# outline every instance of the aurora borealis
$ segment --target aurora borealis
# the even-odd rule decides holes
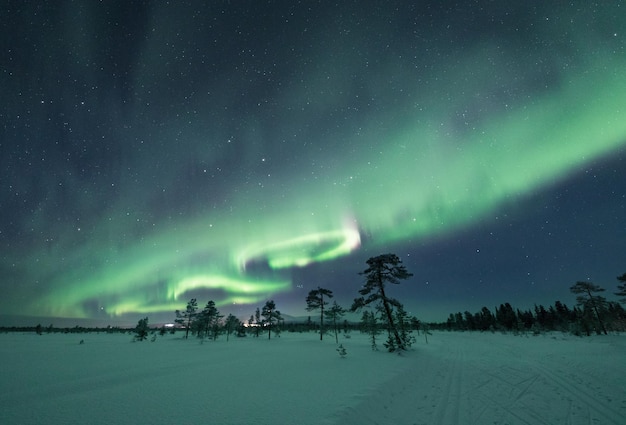
[[[539,2],[360,2],[91,2],[52,1],[33,4],[6,1],[2,7],[0,183],[0,314],[133,321],[140,314],[166,321],[194,295],[201,304],[212,298],[220,309],[246,317],[270,297],[284,314],[304,315],[306,293],[320,285],[334,291],[337,301],[347,306],[356,295],[366,258],[385,252],[395,252],[415,277],[394,290],[412,313],[427,320],[444,320],[449,313],[509,302],[522,308],[559,299],[573,303],[567,288],[577,280],[590,279],[611,291],[616,276],[625,272],[626,232],[626,11],[619,1],[594,5],[579,1],[556,7]]]

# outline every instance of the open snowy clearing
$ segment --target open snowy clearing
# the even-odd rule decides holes
[[[357,333],[341,341],[347,349],[347,358],[341,359],[335,350],[334,338],[329,336],[321,343],[317,335],[284,333],[277,339],[234,338],[202,343],[195,339],[181,340],[179,334],[160,337],[156,342],[130,343],[131,335],[107,334],[0,334],[0,424],[169,424],[182,423],[247,424],[418,424],[438,425],[471,424],[607,424],[624,425],[626,416],[626,336],[579,338],[567,335],[521,336],[495,334],[435,332],[427,345],[421,336],[412,350],[400,356],[382,351],[372,352],[366,337]]]

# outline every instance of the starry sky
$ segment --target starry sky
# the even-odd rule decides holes
[[[367,258],[387,252],[398,254],[413,277],[388,291],[422,320],[444,321],[451,312],[492,308],[506,301],[522,309],[559,300],[573,305],[569,287],[578,280],[590,280],[613,291],[626,267],[626,12],[622,1],[590,2],[498,1],[194,1],[117,1],[3,1],[1,6],[0,103],[0,315],[84,319],[115,323],[150,316],[150,321],[169,320],[194,296],[202,306],[211,298],[222,312],[247,317],[271,298],[285,315],[304,316],[308,291],[321,286],[332,290],[338,303],[348,308],[361,286]]]

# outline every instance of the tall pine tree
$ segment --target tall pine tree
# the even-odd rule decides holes
[[[336,343],[338,343],[339,321],[345,313],[345,309],[339,305],[334,300],[332,306],[323,313],[328,317],[328,319],[331,321],[335,335]]]
[[[261,311],[261,315],[264,319],[264,324],[267,324],[268,328],[268,339],[271,339],[272,328],[274,324],[279,322],[282,318],[280,311],[276,310],[275,302],[272,300],[268,300]]]
[[[305,310],[310,311],[320,309],[320,340],[324,339],[323,338],[324,328],[324,306],[329,303],[323,298],[325,297],[328,299],[333,297],[332,291],[324,288],[319,287],[316,289],[310,291],[306,299],[307,306]]]
[[[401,280],[407,279],[412,276],[402,264],[401,260],[394,254],[384,254],[367,260],[368,268],[359,274],[366,276],[366,281],[363,287],[359,292],[362,296],[354,300],[351,310],[356,311],[363,307],[373,303],[382,309],[384,319],[386,320],[389,337],[387,347],[390,352],[407,349],[410,345],[410,341],[403,338],[394,317],[394,308],[401,308],[401,303],[397,300],[386,295],[386,284],[399,284]]]
[[[200,337],[204,335],[206,337],[216,340],[219,333],[220,320],[223,316],[219,312],[214,301],[209,300],[199,316],[198,336]]]
[[[229,337],[232,332],[240,327],[241,322],[240,321],[237,317],[232,314],[229,314],[225,322],[226,333],[227,341],[229,340]]]
[[[187,339],[191,326],[197,315],[198,306],[196,298],[192,298],[188,303],[185,311],[176,310],[176,316],[175,323],[185,327],[186,328],[185,339]]]

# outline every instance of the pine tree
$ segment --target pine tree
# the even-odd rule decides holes
[[[465,310],[464,314],[465,320],[466,325],[467,323],[467,329],[471,331],[476,330],[477,326],[474,317],[471,312]]]
[[[446,329],[450,331],[452,330],[456,330],[454,315],[455,314],[450,313],[448,318],[446,322]]]
[[[458,312],[454,314],[454,323],[457,331],[458,330],[467,330],[467,329],[466,323],[461,312]]]
[[[411,319],[408,314],[404,309],[402,303],[395,310],[395,317],[400,336],[405,345],[405,348],[409,348],[412,344],[414,342],[414,338],[411,334]]]
[[[273,325],[283,319],[282,318],[280,311],[276,310],[275,302],[272,300],[267,301],[262,310],[261,315],[264,319],[264,323],[268,325],[268,339],[271,339],[271,334]],[[276,329],[275,332],[278,333],[278,329]]]
[[[308,315],[307,320],[305,323],[305,328],[307,331],[308,332],[314,329],[314,325],[311,319],[311,316],[309,316]]]
[[[549,321],[548,312],[543,305],[538,305],[540,306],[535,305],[534,307],[536,319],[536,322],[540,325],[542,329],[549,329],[548,325]]]
[[[576,327],[579,329],[575,329],[573,334],[580,335],[580,328],[584,331],[587,336],[590,336],[592,331],[594,327],[594,314],[590,304],[587,304],[582,307],[582,309],[579,307],[575,307],[575,311],[577,319]]]
[[[246,329],[244,322],[240,321],[238,326],[237,328],[237,332],[236,336],[240,338],[242,337],[246,337],[247,336]]]
[[[333,291],[319,287],[316,289],[310,291],[306,299],[307,306],[305,310],[310,311],[320,309],[320,340],[324,339],[323,338],[324,328],[324,307],[328,303],[324,298],[326,295],[326,298],[332,298],[333,296],[332,292]]]
[[[341,344],[337,347],[336,351],[337,351],[339,355],[342,359],[346,357],[347,353],[346,349],[344,348],[342,344]]]
[[[263,326],[263,322],[261,319],[261,312],[258,306],[255,312],[255,337],[257,337],[258,338]]]
[[[578,305],[583,306],[583,310],[593,311],[594,313],[600,328],[605,335],[608,333],[603,322],[600,311],[604,309],[607,303],[604,297],[593,295],[593,293],[606,291],[605,289],[591,282],[583,282],[579,281],[574,286],[570,287],[570,291],[575,294],[584,294],[577,296],[577,301]],[[587,312],[584,316],[588,316]]]
[[[420,320],[417,317],[413,316],[411,317],[410,318],[410,323],[411,329],[417,331],[418,336],[422,325]]]
[[[200,311],[198,322],[198,337],[204,336],[216,340],[219,333],[220,320],[223,316],[219,312],[214,301],[209,300],[201,313]]]
[[[572,313],[567,306],[559,301],[556,301],[554,306],[556,314],[555,315],[555,325],[557,330],[564,331],[568,329],[568,325],[571,320],[572,322]]]
[[[197,311],[198,307],[196,298],[192,298],[188,303],[185,311],[176,310],[176,316],[175,323],[179,324],[186,328],[185,339],[187,339],[191,326],[195,319],[197,315]]]
[[[531,311],[528,310],[524,311],[517,309],[517,322],[522,324],[523,328],[527,330],[533,328],[535,320],[533,315]],[[538,332],[538,328],[534,328]]]
[[[233,314],[229,314],[225,322],[226,333],[227,337],[227,342],[229,339],[229,335],[240,326],[240,320],[235,316]]]
[[[609,323],[606,327],[610,330],[618,331],[622,331],[626,330],[626,312],[620,303],[614,302],[609,302],[607,306],[606,312],[606,317]]]
[[[339,305],[334,300],[332,305],[329,309],[325,311],[325,314],[332,323],[335,336],[336,340],[336,343],[338,343],[339,321],[346,311]]]
[[[501,325],[504,329],[509,330],[517,330],[517,318],[516,314],[511,305],[508,302],[500,305],[500,307],[496,309],[496,319],[499,325]]]
[[[139,320],[138,323],[135,328],[135,335],[134,340],[138,341],[142,341],[147,339],[148,334],[149,330],[148,323],[148,317]]]
[[[393,310],[401,306],[399,301],[386,295],[385,288],[385,283],[395,284],[399,284],[401,280],[406,279],[412,276],[402,264],[401,260],[394,254],[384,254],[367,260],[368,268],[359,274],[366,276],[366,282],[363,287],[359,292],[362,296],[354,300],[351,310],[356,311],[363,307],[373,303],[379,306],[387,323],[387,327],[389,335],[388,347],[389,351],[402,350],[407,349],[409,341],[403,340],[394,319]]]

